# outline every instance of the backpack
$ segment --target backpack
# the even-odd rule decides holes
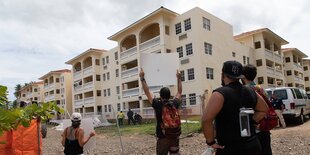
[[[269,131],[274,128],[278,125],[278,119],[273,106],[272,105],[270,101],[267,97],[261,90],[262,88],[258,85],[254,86],[256,87],[252,87],[264,100],[267,104],[269,108],[266,115],[259,123],[259,130],[264,131]]]
[[[161,128],[164,135],[168,137],[173,137],[175,138],[181,134],[181,124],[179,112],[177,108],[175,107],[171,101],[167,101],[169,102],[164,103],[162,110],[162,121]]]

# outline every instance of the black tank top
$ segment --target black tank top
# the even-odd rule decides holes
[[[216,131],[216,136],[219,144],[225,146],[238,144],[246,142],[249,139],[253,139],[253,136],[255,136],[255,129],[254,122],[250,122],[251,127],[251,133],[252,137],[241,137],[240,131],[239,118],[239,111],[241,107],[249,108],[253,108],[254,111],[257,102],[256,93],[251,89],[245,86],[238,82],[233,82],[225,86],[214,90],[214,92],[220,92],[224,97],[224,102],[223,106],[221,110],[216,117],[215,121]]]
[[[77,138],[76,138],[78,135],[78,128],[74,130],[74,128],[72,127],[68,127],[65,132],[66,134],[65,147],[64,151],[65,155],[76,155],[83,154],[83,147],[80,146]],[[73,137],[73,139],[70,138],[70,139],[67,137]]]

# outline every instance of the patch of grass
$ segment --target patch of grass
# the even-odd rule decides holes
[[[155,135],[155,123],[147,123],[149,124],[135,125],[124,125],[120,127],[121,134],[124,135]],[[182,123],[182,134],[186,135],[190,133],[199,132],[201,131],[201,127],[200,123]],[[116,125],[111,126],[96,128],[96,133],[101,134],[103,134],[109,136],[117,136],[118,134],[118,130]]]

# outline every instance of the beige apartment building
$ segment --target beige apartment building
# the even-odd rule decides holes
[[[73,111],[80,112],[84,114],[90,115],[94,115],[102,112],[102,83],[103,78],[102,75],[103,70],[101,57],[107,53],[105,50],[97,49],[92,49],[92,48],[66,62],[66,64],[72,65],[72,69],[73,81],[71,85],[72,89],[73,107]]]
[[[286,82],[286,86],[291,87],[297,87],[305,89],[304,69],[303,62],[303,58],[305,58],[308,56],[296,48],[285,48],[281,50],[284,54],[284,61]]]
[[[261,85],[265,88],[285,86],[285,78],[283,62],[283,53],[280,46],[288,44],[288,42],[267,28],[263,28],[257,30],[246,32],[239,35],[235,36],[235,39],[245,46],[251,47],[254,51],[253,58],[255,59],[253,65],[256,65],[258,74],[256,80],[257,83]]]
[[[44,98],[43,93],[44,95],[43,85],[43,81],[39,81],[37,82],[31,82],[28,84],[22,87],[20,91],[20,95],[19,100],[28,103],[40,103],[44,102]]]
[[[85,115],[104,114],[107,118],[111,118],[115,117],[115,113],[121,110],[126,112],[129,108],[135,112],[140,113],[145,118],[150,117],[154,117],[154,112],[144,93],[138,76],[141,65],[141,54],[150,53],[166,53],[177,52],[179,57],[180,69],[182,75],[183,95],[183,112],[187,112],[188,115],[197,115],[201,114],[202,99],[208,99],[209,94],[215,89],[221,85],[221,70],[223,62],[229,60],[236,60],[244,64],[252,64],[256,65],[258,69],[258,73],[256,82],[266,88],[273,87],[286,86],[286,72],[288,64],[284,64],[283,61],[286,56],[281,47],[289,43],[267,28],[260,29],[243,33],[239,35],[233,36],[233,26],[197,7],[190,10],[182,14],[176,13],[168,9],[162,7],[158,9],[107,38],[117,42],[118,46],[108,51],[96,49],[90,49],[65,63],[72,65],[73,85],[74,110],[81,112]],[[159,90],[164,86],[152,86],[150,89],[156,97],[159,97]],[[297,52],[294,57],[298,57],[298,63],[304,56]],[[176,86],[168,86],[172,91],[173,96],[176,92]],[[297,69],[298,73],[303,72]]]
[[[310,79],[309,81],[310,75],[310,60],[308,59],[304,59],[302,60],[303,64],[302,62],[303,66],[303,69],[305,85],[305,89],[308,95],[309,93],[310,95]]]
[[[59,119],[62,119],[69,118],[72,112],[72,84],[72,78],[71,71],[67,69],[62,69],[64,70],[59,70],[51,71],[39,78],[39,79],[43,81],[44,97],[44,102],[55,102],[55,104],[61,108],[63,108],[65,112],[62,114],[56,114],[55,118]]]

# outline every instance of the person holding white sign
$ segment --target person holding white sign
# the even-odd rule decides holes
[[[95,133],[94,131],[90,133],[89,137],[86,140],[84,137],[84,129],[80,128],[82,117],[80,113],[73,113],[71,117],[72,126],[66,128],[63,133],[62,136],[62,144],[65,148],[64,151],[65,155],[79,155],[83,154],[83,147],[94,135],[95,137]]]
[[[181,133],[181,125],[180,116],[178,110],[181,104],[182,85],[181,80],[181,75],[177,70],[177,85],[178,91],[175,96],[174,100],[170,100],[171,95],[169,88],[165,87],[161,88],[160,93],[160,100],[154,97],[153,93],[151,93],[144,77],[145,74],[142,68],[139,74],[143,89],[148,99],[155,111],[157,123],[156,128],[157,143],[156,147],[156,151],[157,155],[167,155],[168,153],[177,155],[181,153],[179,153],[179,137]]]

